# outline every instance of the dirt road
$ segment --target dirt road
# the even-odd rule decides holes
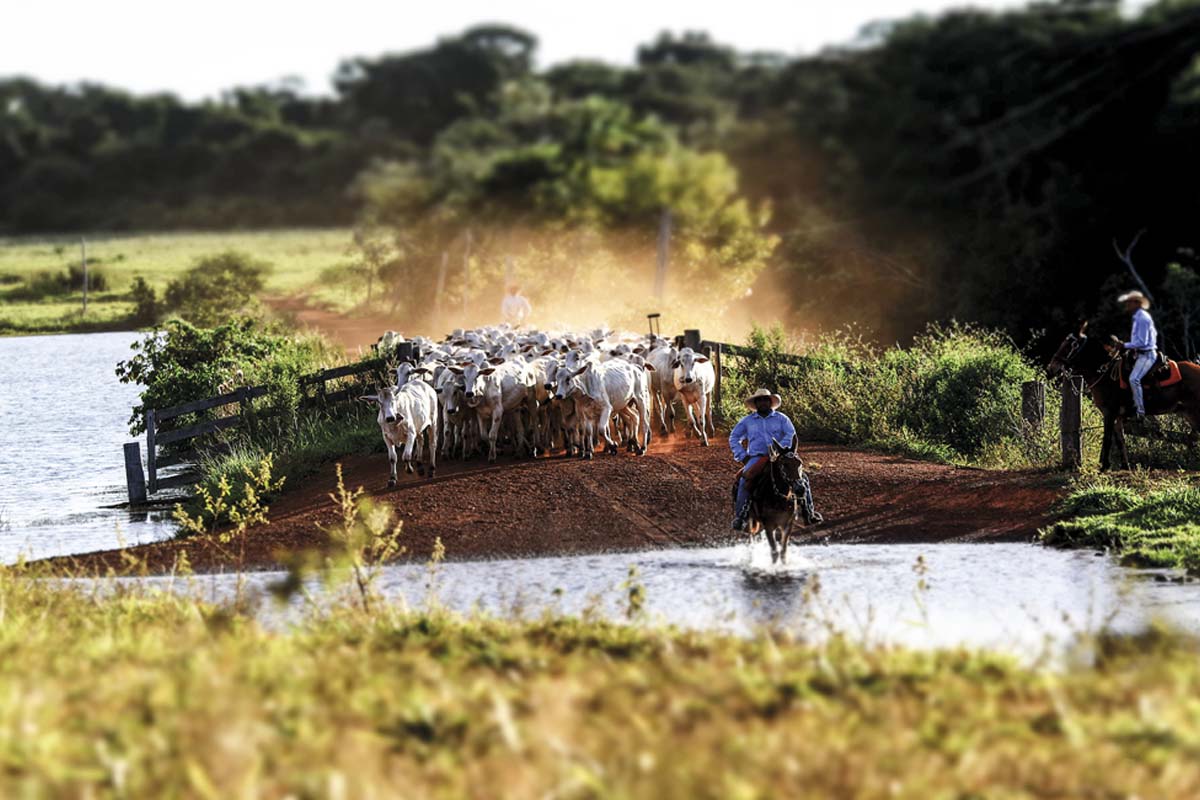
[[[598,456],[592,463],[553,457],[529,461],[503,461],[492,467],[478,461],[447,463],[432,482],[403,474],[398,488],[387,489],[387,461],[383,453],[344,460],[345,483],[394,506],[404,523],[403,538],[409,558],[426,559],[440,537],[449,559],[569,554],[715,544],[730,541],[730,488],[735,465],[722,441],[707,449],[681,436],[653,445],[649,455]],[[807,444],[800,449],[811,471],[816,502],[828,522],[802,531],[797,541],[891,542],[1008,541],[1028,539],[1042,525],[1061,490],[1060,478],[1033,473],[964,469],[827,445]],[[273,504],[270,524],[252,532],[245,560],[250,568],[270,568],[289,552],[322,549],[326,539],[320,528],[335,525],[338,515],[328,495],[335,485],[333,463],[286,493]],[[197,571],[216,571],[229,567],[229,557],[214,543],[201,538],[133,547],[154,572],[169,569],[182,548]],[[88,569],[122,568],[119,550],[79,557],[78,564]]]

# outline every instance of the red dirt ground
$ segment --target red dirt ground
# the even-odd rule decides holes
[[[730,486],[736,466],[720,437],[708,449],[681,435],[655,443],[646,457],[599,455],[591,463],[555,457],[521,461],[505,460],[491,467],[480,461],[445,463],[433,481],[402,475],[399,487],[387,489],[387,461],[383,453],[344,459],[346,486],[362,486],[376,499],[393,504],[404,523],[402,539],[410,558],[425,559],[439,536],[450,559],[589,553],[677,546],[711,545],[730,541]],[[829,445],[805,444],[800,449],[810,469],[817,505],[827,520],[823,525],[801,530],[793,542],[913,542],[1026,540],[1047,521],[1048,511],[1062,491],[1059,478],[1031,472],[997,472],[952,467]],[[245,567],[259,569],[276,567],[287,554],[326,546],[320,528],[335,525],[338,513],[328,495],[336,483],[333,463],[293,488],[272,504],[271,523],[250,533]],[[232,565],[227,553],[204,537],[132,547],[152,571],[168,571],[182,549],[196,571],[218,571]],[[122,569],[121,550],[80,556],[72,562],[87,570]]]

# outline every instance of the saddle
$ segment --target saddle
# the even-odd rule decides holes
[[[1155,364],[1149,371],[1143,381],[1143,387],[1160,388],[1168,387],[1180,382],[1182,378],[1177,362],[1166,358],[1162,351],[1157,351]],[[1135,359],[1131,353],[1122,358],[1120,374],[1120,385],[1122,389],[1129,389],[1129,379]]]

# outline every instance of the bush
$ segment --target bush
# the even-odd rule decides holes
[[[261,404],[271,411],[287,414],[294,412],[299,399],[296,383],[301,375],[315,370],[331,357],[331,350],[325,341],[315,336],[295,337],[278,328],[247,318],[206,329],[178,319],[169,321],[164,330],[155,331],[131,346],[138,353],[117,365],[116,373],[121,382],[145,385],[130,420],[131,432],[135,435],[145,430],[144,412],[146,408],[162,408],[218,394],[223,386],[235,381],[246,384],[265,383],[271,391]]]
[[[60,297],[82,292],[83,284],[83,271],[81,265],[75,264],[60,272],[40,271],[29,276],[25,281],[25,285],[8,293],[8,299],[14,301],[37,301],[51,297]],[[97,268],[88,268],[88,290],[97,292],[108,290],[109,283],[106,273]]]
[[[134,303],[134,310],[132,314],[133,321],[139,325],[152,325],[158,321],[161,311],[161,307],[155,291],[146,281],[143,277],[139,276],[134,279],[131,289],[130,296]]]
[[[169,282],[165,294],[165,308],[186,320],[200,326],[218,325],[255,310],[257,294],[262,290],[265,278],[272,269],[270,264],[232,250],[216,255],[202,258],[179,279]]]
[[[783,397],[786,409],[802,439],[852,443],[859,446],[876,446],[921,457],[950,461],[992,462],[1041,461],[1053,450],[1046,442],[1026,436],[1020,416],[1022,382],[1034,378],[1036,372],[1005,337],[975,328],[956,326],[930,328],[908,348],[875,349],[852,331],[828,334],[805,346],[788,340],[781,330],[754,330],[748,344],[761,352],[761,358],[736,364],[726,384],[724,413],[733,419],[745,413],[740,398],[757,386],[775,387]],[[804,358],[801,364],[786,363],[783,356],[803,350]]]

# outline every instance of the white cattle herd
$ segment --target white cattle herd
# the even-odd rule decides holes
[[[568,455],[591,459],[601,441],[605,452],[616,453],[623,443],[633,453],[644,454],[650,445],[652,417],[664,435],[675,430],[674,400],[679,399],[687,413],[688,435],[694,433],[705,447],[714,432],[712,398],[716,376],[708,357],[660,336],[619,333],[603,329],[588,331],[529,331],[497,326],[455,331],[438,343],[422,336],[409,339],[389,330],[376,345],[381,356],[392,356],[403,342],[411,342],[413,357],[394,367],[395,385],[386,385],[360,399],[378,406],[378,420],[390,463],[389,487],[396,484],[398,460],[403,460],[406,472],[426,474],[424,453],[428,450],[428,477],[435,473],[437,456],[469,458],[485,449],[489,463],[496,460],[499,446],[508,442],[518,457],[548,454],[560,448]]]

